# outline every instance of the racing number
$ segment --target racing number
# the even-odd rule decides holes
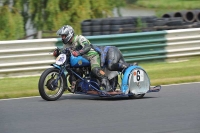
[[[137,70],[137,81],[140,81],[140,72],[141,71]]]
[[[135,70],[134,69],[133,76],[134,76],[133,81],[135,82],[139,82],[144,81],[144,72],[141,70],[137,70],[139,69]]]

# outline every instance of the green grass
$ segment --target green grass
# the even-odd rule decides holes
[[[8,78],[0,79],[0,85],[1,85],[0,89],[1,93],[0,94],[0,98],[8,98],[19,97],[30,96],[34,96],[38,95],[38,91],[37,86],[39,78],[40,77],[25,77],[21,78]]]
[[[196,57],[194,57],[189,59],[188,61],[175,63],[164,62],[144,63],[139,64],[141,67],[145,69],[149,76],[151,83],[151,85],[161,85],[172,84],[190,82],[200,82],[200,56]],[[26,77],[22,78],[8,78],[0,79],[0,89],[1,93],[0,94],[0,99],[5,98],[13,98],[20,97],[33,96],[37,96],[39,95],[38,90],[38,83],[39,77]]]
[[[200,80],[200,57],[194,57],[196,58],[191,58],[187,61],[175,63],[171,63],[167,62],[158,63],[140,64],[140,66],[141,66],[146,70],[151,80],[151,84],[153,85],[157,85],[159,84],[163,85],[170,84],[182,83],[189,82],[199,82]]]
[[[174,9],[196,9],[200,7],[200,5],[199,0],[138,0],[136,3],[136,5],[143,7],[152,8],[159,8],[172,9],[176,8]]]
[[[199,9],[200,5],[200,4],[199,0],[138,0],[135,4],[131,5],[127,5],[130,7],[135,8],[142,8],[153,9],[155,11],[157,16],[160,17],[165,13],[175,12],[177,11],[188,10]]]

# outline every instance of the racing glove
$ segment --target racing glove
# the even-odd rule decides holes
[[[53,52],[53,56],[58,57],[60,53],[60,49],[58,48],[56,48]]]
[[[81,54],[77,51],[73,51],[72,54],[74,56],[79,56]]]

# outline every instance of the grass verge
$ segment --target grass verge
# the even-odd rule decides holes
[[[198,0],[158,0],[160,1],[156,0],[150,0],[152,1],[148,0],[150,1],[146,0],[138,0],[135,4],[142,7],[151,8],[155,8],[170,9],[198,9],[200,5],[200,4]]]
[[[165,13],[175,12],[177,11],[188,10],[199,9],[200,4],[198,0],[138,0],[136,3],[128,5],[127,6],[134,8],[152,9],[156,12],[156,16],[160,17]]]
[[[183,62],[171,63],[167,62],[149,63],[143,63],[139,64],[140,66],[146,70],[150,79],[151,83],[152,86],[157,85],[162,85],[173,84],[191,82],[200,82],[200,56],[191,58],[187,61]],[[0,79],[0,89],[1,93],[0,94],[0,99],[9,98],[25,97],[30,96],[37,96],[39,95],[38,90],[38,83],[39,77],[24,77],[22,78],[8,78]]]

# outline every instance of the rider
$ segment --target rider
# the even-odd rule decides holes
[[[90,61],[91,67],[91,72],[101,81],[101,85],[104,85],[105,89],[109,92],[113,90],[112,89],[110,85],[109,81],[106,75],[105,76],[105,72],[101,69],[100,65],[100,61],[99,54],[90,46],[92,46],[90,42],[84,36],[80,35],[75,35],[74,30],[71,26],[67,25],[63,25],[57,32],[57,35],[61,36],[62,40],[62,41],[64,44],[64,49],[68,45],[72,46],[74,49],[72,53],[72,55],[77,56],[81,55],[82,56],[83,56]],[[72,85],[71,90],[73,93],[75,86],[76,82],[74,81],[72,81]]]
[[[121,71],[131,65],[127,63],[126,63],[121,52],[117,47],[113,46],[97,46],[93,45],[94,50],[98,52],[101,56],[101,67],[103,67],[105,63],[106,64],[108,69],[111,71]],[[133,65],[137,65],[135,62]]]

